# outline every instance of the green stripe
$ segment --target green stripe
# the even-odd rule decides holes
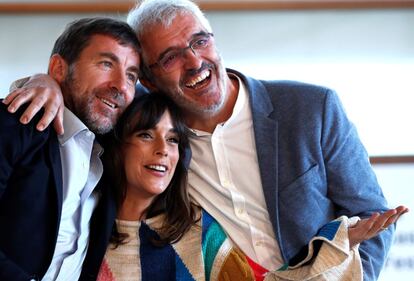
[[[226,234],[218,223],[214,221],[210,225],[209,229],[207,230],[204,242],[202,246],[203,255],[204,259],[205,267],[206,281],[210,281],[210,276],[214,260],[220,248],[223,243],[227,238]]]

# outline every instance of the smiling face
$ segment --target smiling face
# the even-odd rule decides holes
[[[122,149],[124,157],[124,163],[126,179],[126,189],[127,197],[139,199],[142,204],[145,199],[148,204],[158,195],[162,193],[170,183],[175,171],[179,157],[179,150],[178,146],[179,140],[170,116],[169,112],[165,111],[160,120],[155,127],[150,129],[137,131],[126,139]]]
[[[170,72],[167,72],[157,65],[150,69],[152,74],[151,81],[143,81],[143,83],[149,83],[168,94],[185,112],[201,116],[205,116],[217,113],[221,110],[226,100],[227,92],[228,77],[214,43],[214,37],[211,37],[209,46],[201,53],[193,52],[188,48],[183,54],[183,64],[178,68]],[[139,38],[142,46],[142,51],[144,60],[147,66],[158,62],[167,51],[185,48],[191,43],[198,38],[200,34],[205,34],[210,32],[191,14],[179,14],[173,21],[171,25],[167,27],[160,25],[153,26]]]
[[[93,35],[87,47],[80,53],[79,57],[73,65],[69,66],[66,75],[61,83],[65,104],[71,111],[81,119],[90,130],[101,135],[111,130],[118,119],[120,115],[131,102],[135,93],[135,85],[138,77],[139,55],[133,48],[127,45],[122,45],[112,37],[103,35]]]

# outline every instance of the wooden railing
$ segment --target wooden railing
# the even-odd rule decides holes
[[[212,1],[208,0],[200,0],[196,1],[203,10],[207,11],[222,10],[226,11],[247,10],[290,10],[333,9],[386,9],[409,8],[414,8],[414,0],[353,0],[321,0],[317,1],[311,0],[304,0],[300,1],[292,0],[242,1],[216,0]],[[0,2],[0,13],[99,13],[126,12],[132,8],[136,2],[132,0],[106,1],[99,1],[95,0],[89,1],[83,1],[57,0],[54,2],[32,2],[4,1]]]
[[[414,164],[414,155],[408,155],[406,156],[374,156],[370,157],[370,160],[371,164],[410,164],[410,163]]]

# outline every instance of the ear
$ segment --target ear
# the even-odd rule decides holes
[[[146,78],[140,78],[140,80],[139,80],[141,84],[147,88],[150,92],[153,92],[157,90],[156,86],[151,82],[150,81],[145,79]]]
[[[49,60],[48,74],[55,80],[59,83],[63,82],[66,77],[68,70],[68,65],[64,59],[59,55],[57,54],[53,54]]]

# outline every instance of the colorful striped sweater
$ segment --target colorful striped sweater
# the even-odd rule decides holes
[[[203,211],[202,217],[197,226],[192,227],[190,231],[185,234],[181,240],[174,244],[161,247],[154,246],[149,238],[159,236],[155,230],[161,225],[163,219],[162,215],[140,222],[117,221],[120,232],[129,234],[128,242],[115,248],[111,244],[107,250],[98,277],[98,281],[133,281],[137,280],[148,281],[157,281],[178,280],[182,281],[205,280],[220,280],[224,281],[235,280],[255,280],[254,274],[247,259],[242,252],[236,248],[220,226],[207,212]]]
[[[251,281],[255,280],[274,281],[362,281],[362,265],[357,246],[351,249],[349,248],[348,227],[357,222],[357,217],[349,219],[343,216],[325,225],[314,238],[310,241],[307,256],[293,267],[287,264],[278,270],[269,272],[253,262],[234,246],[221,227],[207,212],[203,211],[202,218],[197,225],[184,235],[182,239],[175,244],[162,247],[155,247],[150,241],[150,237],[157,237],[156,229],[161,225],[164,216],[160,216],[141,222],[133,222],[117,221],[120,231],[129,234],[128,242],[114,249],[110,244],[108,248],[98,276],[98,281],[166,281],[170,280],[189,281],[197,280],[202,281],[218,280],[223,281]]]

